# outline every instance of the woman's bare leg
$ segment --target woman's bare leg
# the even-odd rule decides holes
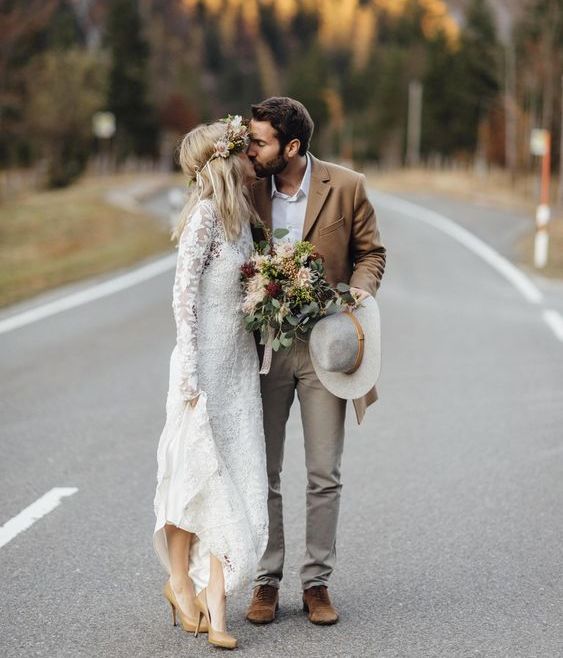
[[[198,619],[198,612],[195,602],[195,592],[192,580],[188,576],[189,553],[193,534],[185,531],[171,524],[166,524],[165,529],[167,541],[169,559],[171,568],[170,580],[170,584],[181,609],[190,619]]]
[[[211,620],[211,624],[214,630],[222,631],[226,631],[226,600],[222,562],[212,555],[210,557],[210,577],[207,589],[207,601],[210,613]]]

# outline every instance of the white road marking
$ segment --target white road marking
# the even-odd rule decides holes
[[[51,316],[113,294],[143,282],[175,267],[177,258],[176,254],[172,254],[128,273],[61,298],[49,303],[44,304],[0,321],[0,334],[6,333]]]
[[[56,508],[60,503],[63,497],[71,496],[79,490],[74,487],[58,487],[52,489],[7,522],[0,529],[0,548],[5,545],[13,539],[20,533],[26,530],[30,527],[38,520]]]
[[[486,262],[517,289],[529,303],[540,304],[543,300],[543,294],[528,277],[490,246],[446,216],[395,196],[376,192],[377,205],[423,221],[453,238]],[[172,254],[126,274],[46,304],[31,309],[0,321],[0,335],[37,321],[110,295],[138,284],[174,268],[176,264],[176,254]],[[559,340],[563,340],[563,319],[558,312],[551,310],[544,310],[543,319]]]
[[[375,196],[378,206],[387,208],[425,222],[453,238],[486,262],[515,287],[529,303],[540,304],[544,296],[534,283],[522,272],[490,246],[467,230],[449,218],[436,212],[394,196],[377,192]]]
[[[563,318],[560,313],[554,310],[548,309],[543,311],[543,318],[558,339],[563,342]]]

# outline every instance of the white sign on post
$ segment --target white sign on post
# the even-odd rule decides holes
[[[93,131],[95,136],[102,139],[109,139],[115,134],[116,126],[115,115],[111,112],[96,112],[93,116],[92,121]]]
[[[532,129],[530,139],[530,149],[532,154],[536,156],[543,156],[547,153],[549,134],[547,130],[543,129]]]

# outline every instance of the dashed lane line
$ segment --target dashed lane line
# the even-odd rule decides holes
[[[559,340],[563,342],[563,318],[560,313],[554,310],[550,309],[543,310],[543,316],[544,320],[552,330],[555,335]]]
[[[29,528],[37,521],[49,513],[60,505],[62,498],[70,496],[77,492],[79,488],[73,487],[56,487],[49,491],[23,510],[17,515],[5,523],[0,529],[0,548],[7,544],[19,534]]]

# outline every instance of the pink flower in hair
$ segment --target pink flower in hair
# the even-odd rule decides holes
[[[215,143],[215,155],[219,157],[228,158],[230,154],[229,146],[226,140],[220,140]]]

